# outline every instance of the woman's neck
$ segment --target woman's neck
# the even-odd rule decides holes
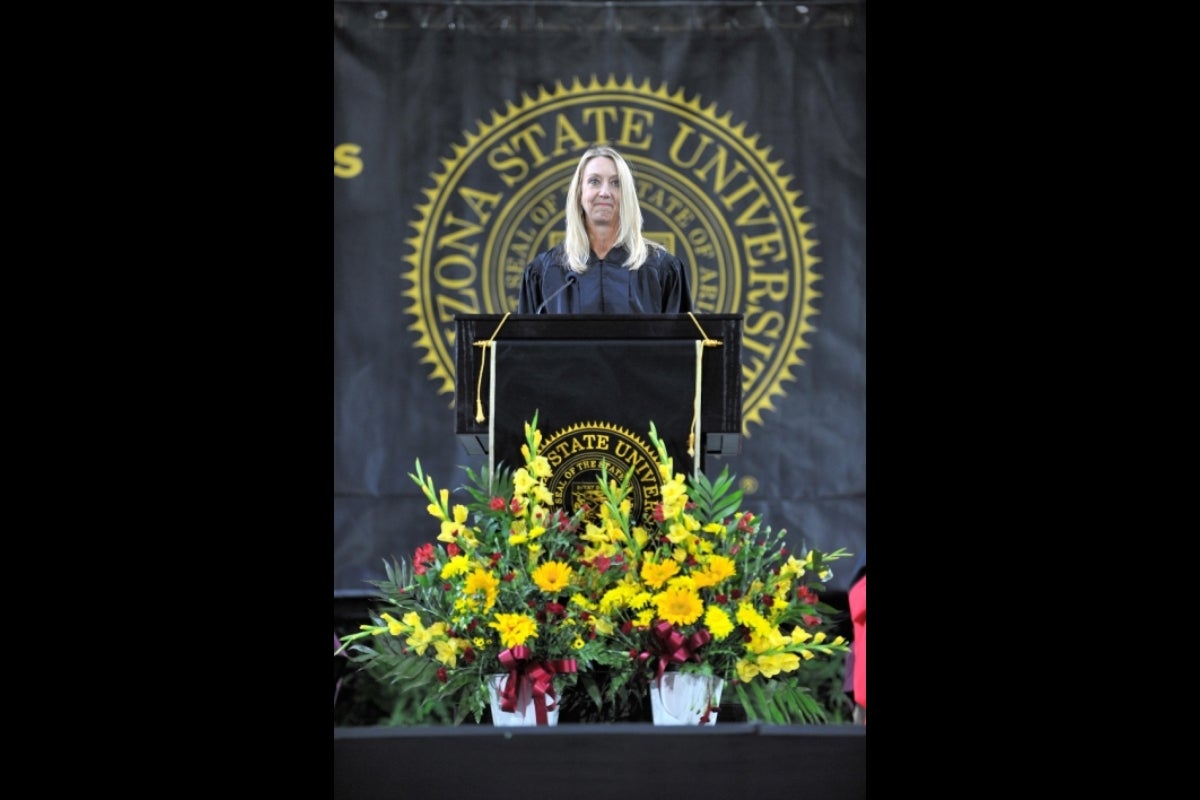
[[[589,227],[588,231],[589,243],[592,250],[599,258],[604,258],[615,244],[616,232],[613,228],[597,228]]]

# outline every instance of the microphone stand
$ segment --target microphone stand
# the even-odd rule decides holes
[[[577,281],[577,275],[573,272],[569,271],[563,285],[548,296],[543,301],[537,308],[534,313],[541,314],[548,304],[560,294]]]

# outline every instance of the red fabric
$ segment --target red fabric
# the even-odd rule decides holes
[[[849,594],[849,608],[853,625],[854,647],[855,655],[853,663],[853,691],[855,703],[866,709],[866,574],[851,587]]]

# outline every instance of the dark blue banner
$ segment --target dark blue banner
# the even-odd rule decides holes
[[[795,543],[862,554],[866,548],[865,199],[865,4],[518,4],[334,2],[334,445],[334,591],[363,591],[383,575],[383,560],[403,556],[438,533],[423,496],[408,475],[417,459],[440,487],[464,484],[463,466],[480,467],[484,459],[466,454],[455,436],[455,316],[515,312],[521,272],[535,254],[562,239],[565,189],[580,154],[592,143],[610,143],[623,153],[634,171],[648,234],[688,263],[696,314],[743,314],[741,453],[708,458],[707,473],[729,466],[746,492],[745,504]],[[619,404],[625,388],[598,372],[588,390]],[[833,586],[845,590],[851,576],[835,569]]]

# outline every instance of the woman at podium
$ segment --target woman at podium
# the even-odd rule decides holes
[[[596,145],[583,154],[569,184],[564,242],[539,254],[525,268],[518,303],[518,314],[634,314],[683,313],[693,311],[687,267],[680,258],[643,236],[643,218],[630,166],[614,148]]]

